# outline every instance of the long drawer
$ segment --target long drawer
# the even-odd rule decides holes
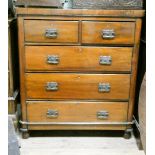
[[[130,71],[131,69],[132,48],[122,47],[89,47],[67,46],[36,46],[27,46],[25,47],[26,69],[28,71]]]
[[[26,20],[24,21],[25,33],[25,41],[28,42],[39,42],[63,43],[77,43],[78,41],[78,32],[79,30],[78,25],[79,25],[77,21],[60,21],[42,20]]]
[[[127,113],[128,103],[126,102],[78,102],[68,101],[70,102],[60,101],[62,102],[54,101],[50,102],[46,101],[39,102],[33,101],[35,102],[29,101],[31,102],[27,102],[27,120],[30,122],[125,122],[127,119]]]
[[[82,24],[82,43],[101,44],[134,44],[135,22],[97,22],[93,21],[91,22],[87,21],[83,21]]]
[[[88,74],[62,73],[28,73],[24,76],[26,76],[26,86],[27,90],[26,94],[28,99],[123,99],[127,100],[129,98],[130,76],[129,74]]]

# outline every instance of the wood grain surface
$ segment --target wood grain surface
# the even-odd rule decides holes
[[[128,117],[128,121],[131,121],[133,118],[133,113],[135,101],[135,94],[136,88],[137,72],[138,67],[139,51],[140,39],[141,31],[142,21],[141,19],[137,19],[136,24],[136,28],[135,41],[133,54],[132,63],[132,69],[131,78],[130,97],[129,106]]]
[[[78,22],[76,21],[60,21],[42,20],[26,20],[24,21],[25,33],[25,41],[28,42],[43,42],[66,43],[77,43],[78,41]],[[54,39],[50,38],[46,38],[45,35],[45,31],[48,29],[56,29],[58,33],[57,38]]]
[[[19,69],[20,77],[20,95],[21,109],[22,115],[21,119],[24,121],[26,121],[26,106],[25,102],[26,100],[25,91],[26,93],[25,84],[25,72],[24,70],[25,66],[24,66],[25,64],[23,63],[24,59],[24,49],[25,51],[24,42],[24,27],[23,23],[24,25],[23,21],[24,21],[22,17],[18,17],[18,41],[19,51],[18,49],[19,57],[19,62],[20,66],[19,64],[20,71]],[[22,125],[22,128],[26,129],[27,127],[27,125]]]
[[[25,49],[25,54],[26,70],[29,71],[131,71],[132,48],[122,47],[95,47],[89,46],[91,47],[65,46],[26,46]],[[100,59],[100,56],[111,56],[112,60],[112,61],[111,65],[102,65],[99,63]],[[55,55],[59,57],[59,63],[57,64],[49,64],[47,61],[48,56],[55,56]]]
[[[74,102],[70,102],[72,101],[67,102],[61,101],[63,102],[55,102],[57,101],[50,102],[44,101],[42,102],[28,102],[27,107],[27,118],[29,122],[77,122],[125,122],[127,118],[127,113],[128,103],[126,102],[116,102],[118,103],[112,102],[78,102],[80,101]],[[97,113],[100,111],[106,111],[110,114],[109,115],[107,119],[100,119],[97,117]],[[56,118],[48,118],[47,115],[48,110],[57,110],[58,112],[58,117]]]
[[[134,44],[134,40],[135,24],[134,22],[101,22],[91,21],[93,22],[88,21],[84,21],[83,23],[82,21],[82,43],[97,44]],[[102,38],[102,30],[114,30],[115,34],[115,37],[112,39],[106,39]]]
[[[38,16],[64,16],[62,17],[67,16],[71,17],[75,16],[90,17],[119,17],[117,18],[126,17],[133,17],[131,18],[143,17],[145,12],[144,10],[107,10],[103,9],[98,10],[90,9],[66,9],[68,10],[62,9],[56,9],[46,8],[48,9],[40,8],[16,8],[16,9],[17,16],[24,15],[28,16],[30,15],[35,17]]]
[[[22,112],[22,121],[27,121],[28,118],[33,121],[47,121],[45,115],[48,109],[53,108],[62,112],[65,117],[56,119],[59,121],[81,121],[83,117],[86,121],[96,121],[96,110],[99,110],[103,108],[109,110],[111,114],[109,116],[111,120],[116,120],[116,119],[129,122],[132,121],[132,117],[134,105],[134,101],[136,82],[139,44],[141,25],[141,18],[144,14],[144,10],[116,10],[70,9],[70,10],[42,8],[16,8],[17,17],[18,17],[20,73],[20,84]],[[66,130],[124,130],[132,127],[129,125],[117,125],[109,125],[23,125],[22,128],[30,130],[55,130],[59,129]],[[98,57],[102,54],[110,54],[112,57],[112,62],[111,66],[99,66]],[[61,62],[57,65],[50,65],[46,63],[48,54],[52,55],[54,54],[59,56]],[[101,33],[102,29],[112,29],[115,31],[115,35],[114,39],[103,39]],[[49,39],[45,37],[45,31],[52,28],[57,29],[58,35],[56,39]],[[112,86],[110,92],[99,92],[98,87],[99,83],[108,83]],[[57,82],[59,90],[53,91],[46,90],[47,82]],[[72,114],[73,117],[68,116],[68,112]],[[112,103],[102,101],[113,101]],[[101,72],[103,71],[111,71],[109,72]]]
[[[71,74],[63,73],[43,73],[45,74],[39,73],[34,74],[29,72],[26,76],[27,98],[30,99],[123,99],[128,100],[129,95],[130,79],[130,75],[128,74],[104,74],[83,74],[69,73]],[[111,86],[111,91],[109,92],[103,93],[105,92],[99,92],[98,87],[99,83],[109,83]],[[58,84],[58,90],[56,91],[47,91],[46,88],[47,82],[57,82]]]

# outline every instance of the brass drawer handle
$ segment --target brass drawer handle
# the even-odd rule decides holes
[[[59,64],[59,56],[55,55],[48,55],[47,58],[47,63],[50,64],[55,64],[53,65]]]
[[[108,92],[106,93],[110,92],[111,88],[110,84],[108,83],[99,83],[98,88],[99,92],[106,92],[104,93]]]
[[[53,110],[49,109],[48,110],[46,114],[47,118],[57,118],[59,114],[57,110]]]
[[[56,82],[47,82],[46,86],[46,90],[49,91],[57,91],[58,89],[58,83]]]
[[[100,56],[99,61],[100,65],[111,65],[112,63],[112,57],[110,56]]]
[[[109,112],[105,111],[101,111],[97,112],[97,118],[100,119],[108,119],[109,116]]]
[[[46,30],[45,31],[45,37],[51,39],[56,39],[58,35],[57,29],[48,29]]]
[[[105,39],[114,39],[116,35],[114,30],[112,29],[106,29],[102,30],[102,31],[101,35],[102,33],[102,38]]]

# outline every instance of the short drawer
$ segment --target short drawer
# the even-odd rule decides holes
[[[135,22],[93,22],[85,21],[83,22],[82,23],[82,43],[101,44],[134,44]]]
[[[25,47],[26,69],[28,71],[129,71],[131,70],[131,66],[132,48],[122,47],[121,48],[117,47],[109,48],[111,47],[92,47],[62,46],[27,46]]]
[[[26,78],[27,98],[30,99],[123,99],[127,100],[129,98],[130,76],[129,74],[90,74],[60,73],[28,73],[26,74]]]
[[[127,113],[128,103],[126,102],[78,102],[73,102],[55,101],[51,102],[49,101],[35,102],[37,101],[31,102],[27,102],[27,120],[30,122],[75,122],[73,123],[80,122],[126,122],[127,118]]]
[[[26,20],[24,21],[25,35],[25,41],[28,42],[39,42],[60,43],[77,43],[78,41],[78,22],[76,21],[59,21],[41,20]]]

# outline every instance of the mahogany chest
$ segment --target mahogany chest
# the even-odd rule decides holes
[[[125,131],[125,137],[128,138],[133,124],[132,118],[134,103],[137,70],[137,66],[139,51],[139,44],[141,29],[141,18],[145,12],[141,10],[93,10],[71,9],[70,10],[56,9],[26,8],[17,8],[16,11],[18,19],[19,50],[20,72],[20,85],[22,112],[22,117],[21,121],[24,138],[28,137],[28,132],[32,130],[121,130]]]

